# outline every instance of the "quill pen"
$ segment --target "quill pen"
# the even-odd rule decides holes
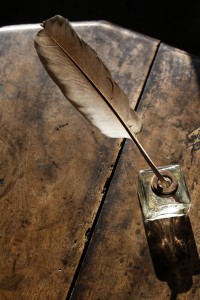
[[[142,122],[136,111],[132,110],[127,97],[116,82],[113,79],[109,71],[100,59],[95,51],[82,39],[79,36],[72,27],[69,21],[60,15],[57,15],[45,21],[42,24],[43,29],[38,32],[34,38],[34,45],[37,53],[44,67],[49,75],[58,86],[64,95],[74,106],[89,122],[100,130],[104,135],[114,138],[129,138],[133,140],[143,156],[161,183],[166,187],[166,181],[134,135],[141,130]]]

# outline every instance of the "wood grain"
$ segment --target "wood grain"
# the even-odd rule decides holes
[[[186,180],[192,204],[188,218],[170,218],[144,224],[137,195],[137,178],[139,170],[148,167],[134,146],[130,141],[126,143],[100,215],[98,222],[76,284],[70,300],[81,299],[94,300],[107,299],[111,300],[174,299],[200,299],[199,278],[200,271],[199,262],[200,240],[199,215],[200,209],[199,197],[200,191],[199,173],[200,165],[199,139],[200,125],[199,111],[200,105],[200,58],[191,56],[187,53],[167,45],[161,44],[143,94],[138,111],[143,117],[144,122],[143,131],[137,136],[149,154],[158,166],[162,166],[177,163],[182,167]]]
[[[66,100],[46,73],[40,62],[33,46],[33,35],[38,31],[39,25],[34,29],[24,29],[19,26],[14,31],[12,27],[0,31],[1,46],[0,51],[1,55],[0,62],[1,75],[0,86],[0,217],[0,299],[18,299],[22,300],[33,299],[65,299],[87,239],[87,232],[91,227],[103,196],[106,182],[110,175],[121,145],[121,140],[115,140],[107,138],[89,124]],[[78,23],[72,24],[81,36],[96,50],[105,63],[111,70],[114,77],[127,92],[133,106],[138,99],[159,41],[150,39],[106,23],[88,23]]]

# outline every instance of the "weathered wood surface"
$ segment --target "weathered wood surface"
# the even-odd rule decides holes
[[[97,300],[107,299],[111,300],[174,299],[200,299],[200,273],[199,262],[200,240],[200,204],[199,200],[200,190],[199,180],[200,158],[200,58],[192,57],[186,53],[174,48],[161,44],[140,102],[139,111],[144,120],[143,131],[137,136],[149,154],[158,166],[162,166],[177,163],[182,167],[186,180],[192,204],[188,218],[171,218],[153,222],[144,226],[137,193],[137,178],[139,170],[148,167],[130,140],[125,145],[117,168],[109,190],[77,281],[70,300],[86,299],[91,300]]]
[[[14,30],[7,28],[0,31],[0,68],[1,72],[0,87],[0,264],[0,299],[15,299],[19,300],[44,299],[65,299],[83,250],[86,238],[85,233],[91,227],[103,196],[105,184],[110,175],[121,145],[121,140],[108,139],[96,129],[90,126],[83,118],[70,104],[47,75],[40,62],[33,46],[33,36],[39,29],[39,25],[34,29],[24,29],[19,26]],[[131,32],[106,23],[88,23],[73,23],[78,33],[94,48],[110,70],[116,80],[130,98],[130,102],[134,106],[140,94],[158,45],[158,41]]]

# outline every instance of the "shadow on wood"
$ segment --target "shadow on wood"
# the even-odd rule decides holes
[[[180,217],[176,217],[157,220],[148,222],[144,222],[145,231],[156,275],[159,280],[167,282],[170,289],[171,289],[172,293],[171,299],[176,299],[176,295],[179,293],[183,293],[187,291],[191,288],[193,283],[192,279],[192,275],[196,275],[200,273],[200,262],[192,229],[189,217],[187,216]]]

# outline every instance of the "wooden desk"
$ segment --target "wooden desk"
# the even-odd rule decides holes
[[[51,299],[95,300],[188,299],[200,299],[199,281],[200,213],[199,193],[200,142],[200,59],[146,36],[120,28],[106,22],[86,22],[84,23],[72,23],[77,31],[98,53],[130,100],[131,106],[137,108],[144,121],[143,129],[138,138],[158,166],[179,163],[183,168],[192,202],[192,207],[188,218],[180,221],[182,226],[177,227],[177,222],[174,218],[153,224],[161,231],[159,242],[156,234],[153,240],[149,240],[151,229],[143,223],[137,192],[137,178],[139,170],[148,167],[132,142],[107,138],[89,124],[66,100],[42,67],[33,45],[33,36],[39,29],[40,25],[1,28],[0,36],[0,170],[0,299],[32,300]],[[166,251],[155,251],[155,246],[165,242]],[[169,261],[163,264],[168,254]],[[176,247],[179,243],[180,251]]]

